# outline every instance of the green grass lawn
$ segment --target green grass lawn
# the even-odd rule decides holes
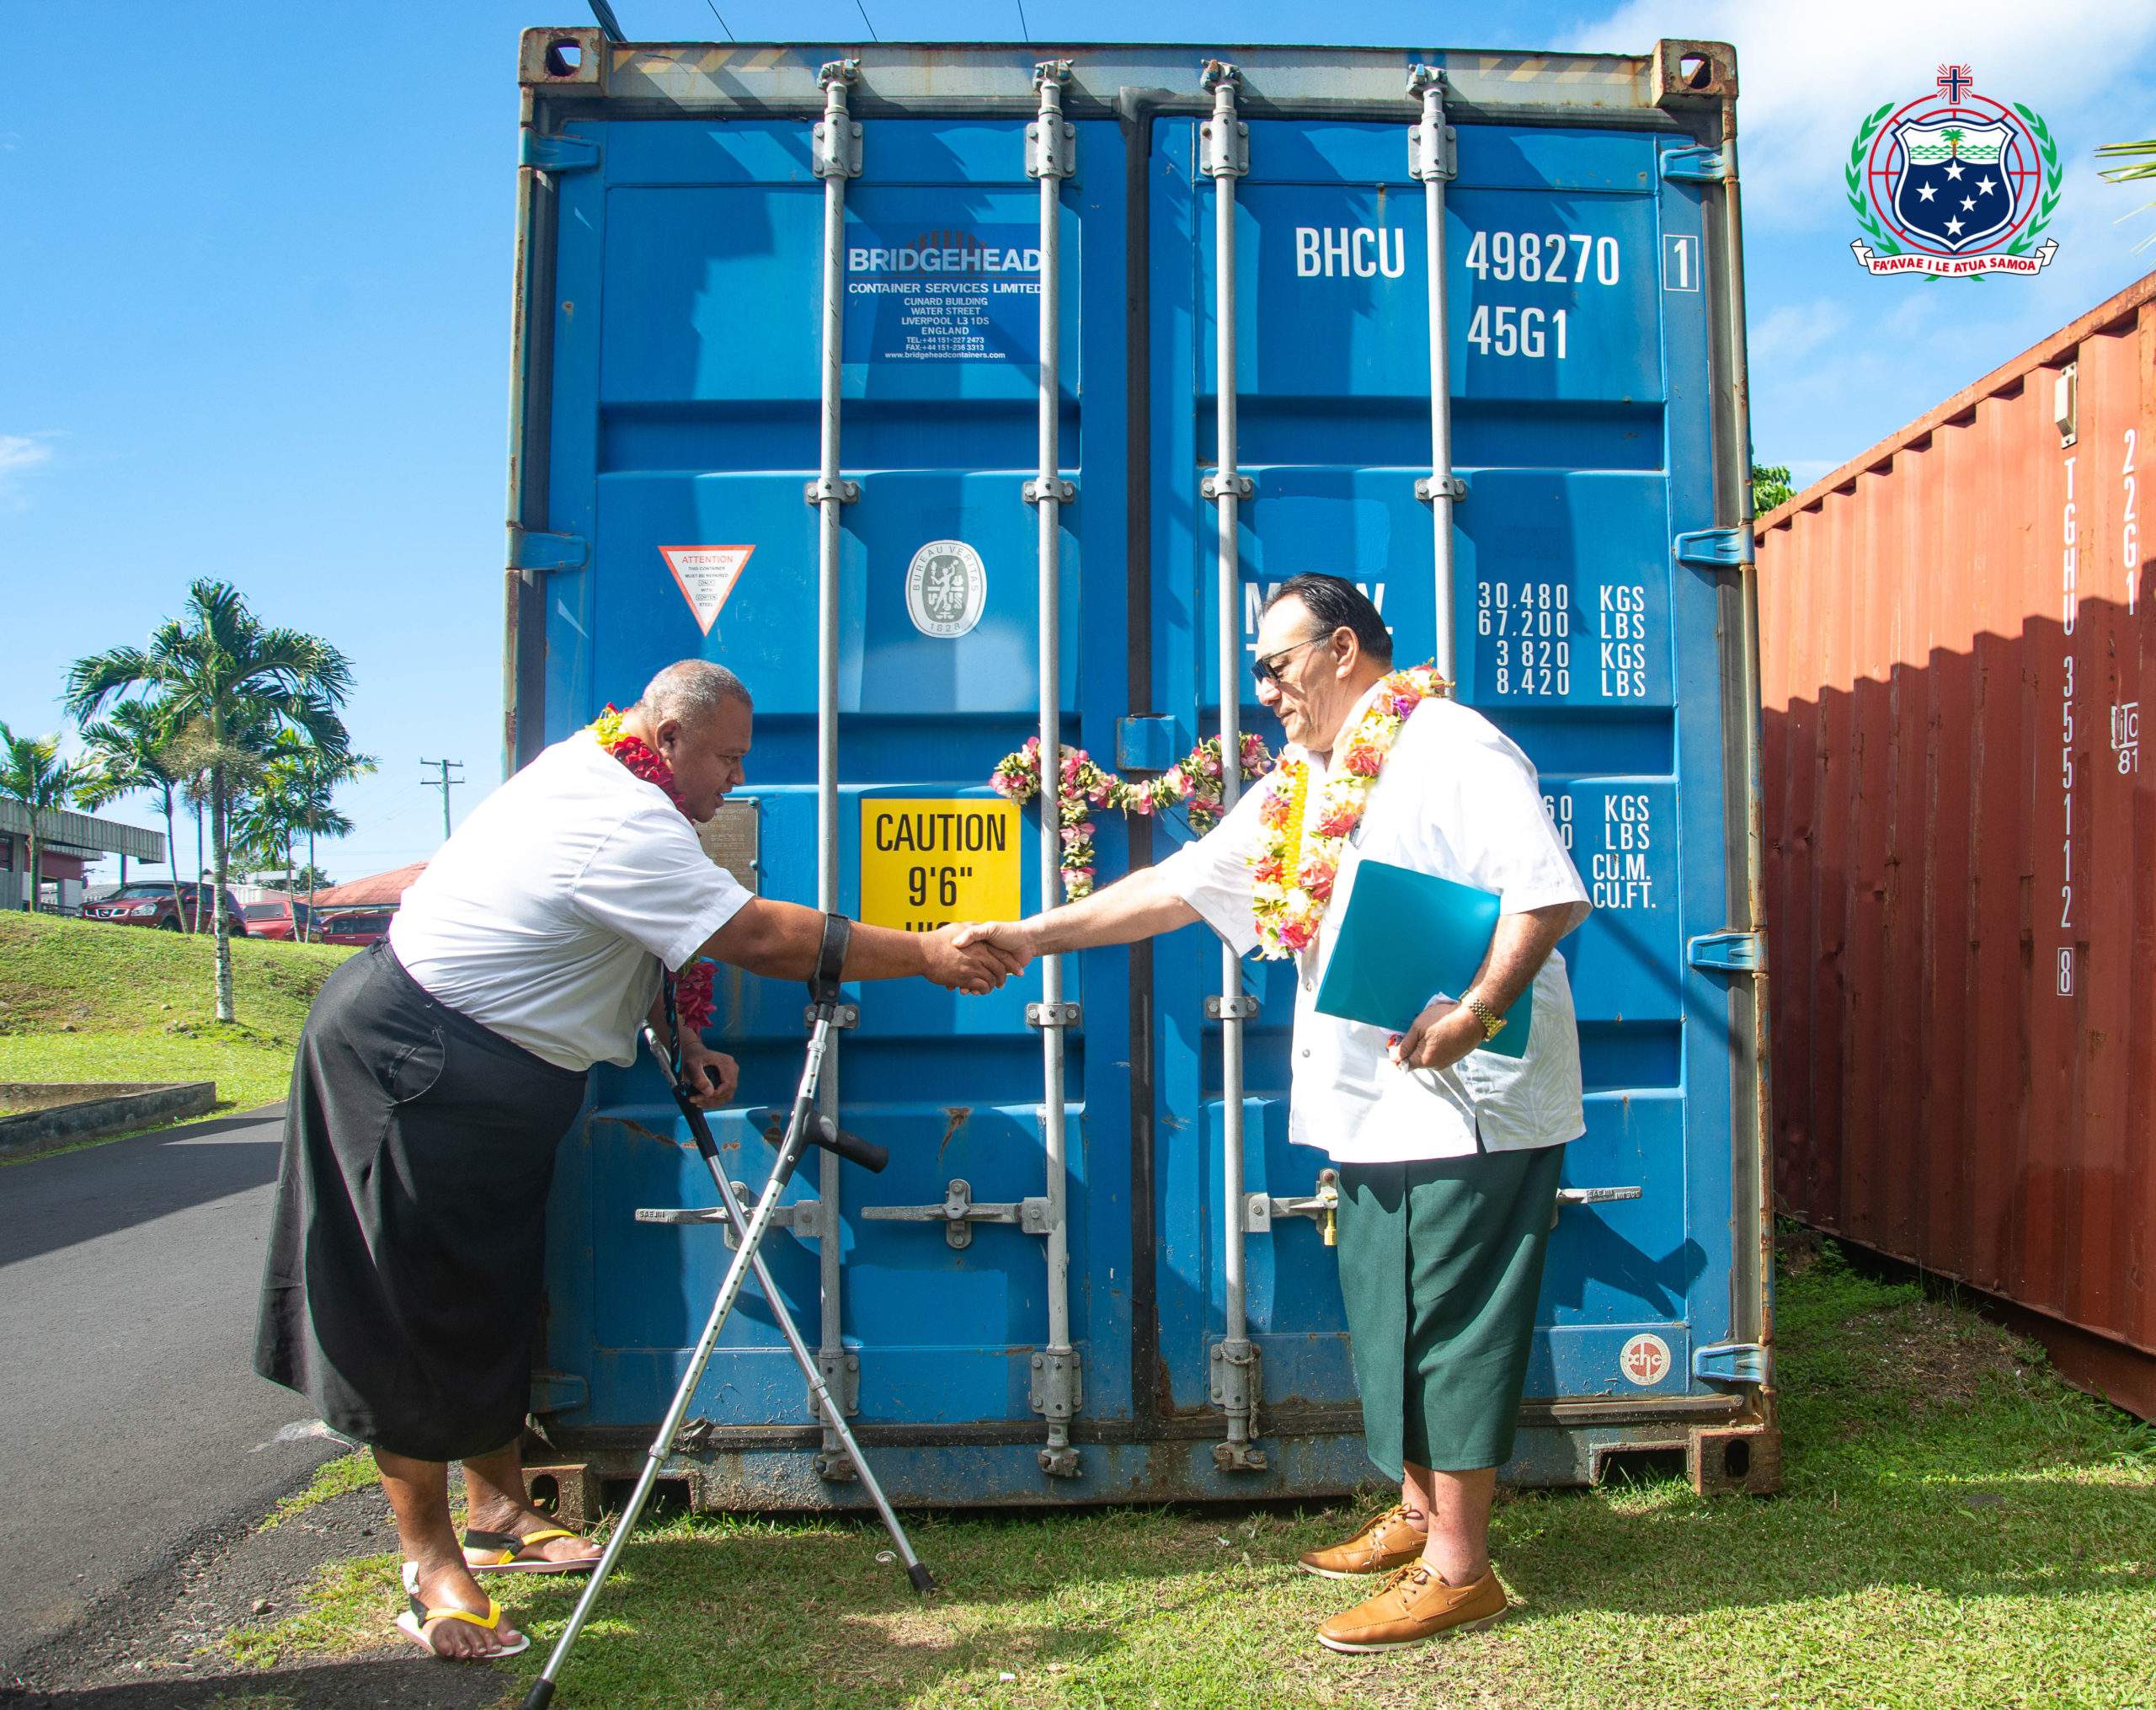
[[[221,1108],[250,1109],[285,1097],[294,1048],[313,997],[334,967],[353,952],[348,948],[237,938],[232,942],[237,1026],[215,1022],[211,943],[204,938],[55,916],[0,912],[0,1082],[216,1081]]]
[[[912,1597],[876,1529],[843,1520],[680,1515],[648,1525],[573,1659],[558,1702],[595,1707],[1013,1707],[1050,1710],[1412,1707],[2006,1706],[2156,1706],[2156,1433],[2065,1387],[2034,1349],[1961,1308],[1852,1273],[1831,1246],[1780,1281],[1780,1373],[1788,1488],[1780,1498],[1696,1497],[1679,1482],[1511,1496],[1497,1512],[1494,1553],[1517,1606],[1513,1620],[1489,1633],[1374,1659],[1334,1656],[1310,1635],[1354,1590],[1294,1570],[1298,1551],[1339,1537],[1381,1498],[1351,1510],[1075,1510],[1049,1515],[917,1518],[911,1532],[945,1589],[926,1602]],[[398,1606],[392,1556],[326,1568],[310,1609],[234,1647],[252,1663],[379,1644]],[[505,1691],[536,1671],[576,1595],[573,1580],[494,1583],[535,1648],[504,1674]]]

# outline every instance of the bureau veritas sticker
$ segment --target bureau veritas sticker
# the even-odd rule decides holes
[[[708,636],[715,621],[755,549],[754,545],[662,547],[658,548],[705,635]]]
[[[2056,240],[2038,241],[2059,200],[2062,173],[2057,147],[2041,115],[2020,103],[2005,104],[1977,94],[1971,65],[1941,64],[1934,92],[1899,105],[1889,101],[1865,120],[1852,146],[1845,175],[1849,203],[1870,241],[1851,240],[1856,259],[1875,275],[1903,273],[1934,276],[1973,276],[1990,273],[2036,275],[2058,248]]]
[[[978,623],[985,607],[986,589],[985,565],[978,552],[963,541],[939,540],[923,545],[913,557],[906,575],[905,595],[908,612],[916,628],[925,634],[941,639],[954,639],[971,632]]]
[[[1668,1345],[1659,1336],[1644,1333],[1634,1336],[1624,1344],[1620,1359],[1620,1371],[1629,1382],[1640,1387],[1652,1387],[1660,1383],[1670,1373],[1671,1355]]]

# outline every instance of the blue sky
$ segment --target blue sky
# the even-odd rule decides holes
[[[380,0],[248,5],[6,0],[12,79],[0,142],[0,717],[19,731],[57,729],[60,679],[75,656],[145,635],[201,574],[234,580],[267,620],[323,633],[354,657],[359,684],[348,720],[383,769],[342,799],[360,830],[323,859],[337,878],[428,857],[440,841],[440,795],[419,783],[421,757],[463,761],[459,818],[499,776],[501,553],[518,32],[526,24],[588,22],[580,0]],[[2156,135],[2156,8],[2112,3],[1676,3],[1396,7],[1337,0],[1321,8],[1247,0],[1232,15],[1242,40],[1388,44],[1412,33],[1457,47],[1642,50],[1662,35],[1732,40],[1739,50],[1755,441],[1759,457],[1818,475],[2156,266],[2156,213],[2113,223],[2148,197],[2095,179],[2097,142]],[[1863,115],[1923,92],[1945,59],[1972,63],[1979,91],[2038,108],[2068,161],[2056,261],[2039,279],[1934,284],[1867,276],[1852,259],[1840,168]],[[1215,11],[1192,6],[1022,0],[1033,39],[1214,40]],[[865,0],[867,22],[883,40],[1011,40],[1021,35],[1021,0]],[[717,0],[739,39],[852,40],[864,29],[853,0]],[[639,40],[724,39],[709,0],[616,0],[627,32]]]

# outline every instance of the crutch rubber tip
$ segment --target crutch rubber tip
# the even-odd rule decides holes
[[[553,1697],[555,1686],[552,1681],[541,1677],[532,1685],[522,1702],[521,1710],[545,1710]]]
[[[908,1567],[907,1572],[909,1579],[916,1592],[925,1595],[935,1590],[935,1584],[930,1571],[925,1564],[916,1562]],[[526,1706],[526,1710],[534,1710],[534,1707]]]

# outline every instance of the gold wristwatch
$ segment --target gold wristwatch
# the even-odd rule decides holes
[[[1496,1012],[1476,997],[1470,995],[1463,999],[1464,1003],[1477,1018],[1482,1026],[1484,1044],[1492,1039],[1508,1025],[1507,1018]]]

